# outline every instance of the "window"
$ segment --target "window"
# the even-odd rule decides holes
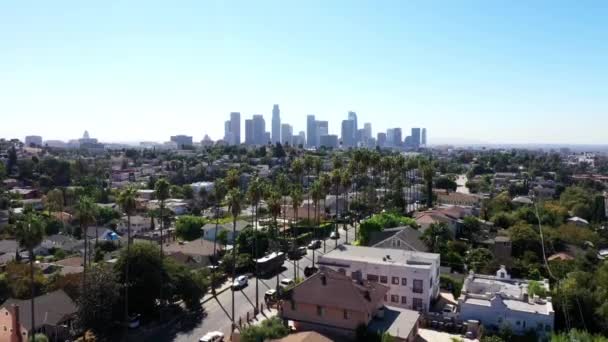
[[[391,295],[391,302],[396,303],[400,302],[399,301],[399,296],[397,295]]]
[[[423,303],[421,298],[413,298],[413,310],[420,311],[424,310],[423,309]]]
[[[378,282],[378,276],[373,274],[368,274],[367,276],[367,280],[373,282]]]
[[[348,320],[350,315],[349,316],[349,311],[347,310],[343,310],[343,318],[346,320]]]
[[[399,285],[399,277],[392,277],[392,284],[395,285]]]
[[[324,308],[321,306],[317,306],[317,315],[321,317],[324,316]]]
[[[407,286],[407,278],[401,278],[401,285],[403,286]]]
[[[407,297],[405,296],[401,296],[401,304],[407,304]]]
[[[385,284],[389,283],[388,282],[388,277],[386,276],[380,276],[380,283]]]
[[[423,281],[421,280],[415,279],[413,282],[413,292],[416,293],[423,293]]]

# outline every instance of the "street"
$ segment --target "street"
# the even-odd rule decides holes
[[[154,337],[153,341],[166,342],[170,341],[179,342],[196,342],[206,333],[210,331],[220,331],[229,337],[231,322],[230,318],[231,308],[231,290],[229,289],[210,300],[203,305],[206,315],[193,327],[184,331],[167,331]],[[239,317],[245,318],[248,312],[252,314],[255,307],[256,295],[255,297],[256,281],[255,277],[251,277],[248,282],[248,286],[235,292],[235,313],[237,323]],[[277,284],[277,277],[275,276],[269,279],[259,279],[259,301],[260,305],[264,303],[264,295],[267,290],[276,288]],[[304,268],[312,265],[312,260],[313,250],[307,249],[307,255],[298,261],[298,276],[304,279]],[[283,265],[283,270],[279,275],[279,280],[286,278],[295,279],[294,272],[294,262],[287,259]],[[325,240],[327,253],[336,247],[336,240],[328,239]],[[346,234],[341,224],[339,229],[340,237],[337,243],[338,245],[346,242]],[[354,230],[352,226],[349,226],[348,233],[348,241],[351,242],[354,238]],[[319,249],[315,250],[315,261],[318,256],[323,254],[323,244]]]

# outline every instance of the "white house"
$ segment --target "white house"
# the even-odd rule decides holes
[[[219,235],[221,231],[226,231],[227,240],[228,244],[232,244],[234,240],[242,230],[251,225],[250,223],[242,220],[237,220],[236,225],[236,234],[237,235],[233,236],[233,223],[219,224],[217,228],[217,234]],[[210,241],[214,241],[216,237],[216,223],[209,223],[202,226],[203,234],[203,239]]]
[[[542,299],[535,295],[530,296],[528,292],[530,281],[519,279],[511,279],[504,266],[500,267],[495,276],[475,274],[471,272],[464,282],[461,294],[458,300],[459,308],[459,319],[466,320],[477,320],[486,327],[492,329],[498,329],[503,326],[509,326],[514,333],[522,334],[531,329],[535,330],[539,336],[548,334],[553,330],[555,314],[550,297]],[[549,283],[547,279],[537,282],[544,291],[549,292]]]
[[[342,245],[334,250],[319,257],[318,265],[335,270],[355,279],[364,279],[384,284],[390,288],[384,299],[386,304],[402,308],[428,312],[431,302],[439,295],[439,280],[440,254],[381,248]]]

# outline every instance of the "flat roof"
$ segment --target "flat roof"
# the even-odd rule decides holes
[[[322,259],[352,261],[356,261],[379,264],[394,265],[401,265],[410,267],[429,268],[434,261],[439,265],[440,255],[435,253],[431,253],[393,249],[345,245],[340,245],[335,249],[320,257]]]
[[[376,332],[378,331],[385,332],[394,337],[401,339],[407,339],[414,328],[415,328],[420,317],[420,313],[416,311],[405,309],[389,306],[384,306],[384,317],[381,319],[373,319],[368,326],[368,330]]]

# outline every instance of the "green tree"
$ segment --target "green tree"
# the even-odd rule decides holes
[[[258,325],[252,325],[247,327],[242,330],[240,338],[244,342],[255,342],[262,341],[279,339],[288,335],[289,333],[289,328],[284,325],[282,320],[278,317],[274,317],[264,321]]]
[[[30,271],[31,301],[31,327],[30,336],[34,336],[35,330],[35,297],[36,295],[34,283],[34,263],[35,259],[34,248],[42,242],[44,234],[44,228],[43,221],[39,218],[32,214],[28,214],[24,219],[18,223],[15,235],[17,241],[21,247],[27,250],[29,255]]]
[[[451,234],[446,224],[442,223],[434,223],[429,226],[423,233],[421,237],[422,241],[427,245],[432,252],[438,253],[446,247],[448,240],[449,242],[452,238]]]
[[[206,224],[206,220],[202,217],[187,215],[185,215],[178,218],[175,224],[176,227],[175,234],[179,237],[184,240],[191,241],[200,238],[202,231],[202,227]]]
[[[232,188],[228,193],[227,200],[229,207],[233,220],[233,240],[236,235],[236,225],[237,219],[240,214],[241,210],[241,205],[243,201],[243,195],[238,188]],[[235,291],[232,291],[231,312],[232,330],[235,326]],[[233,248],[232,251],[233,262],[232,277],[232,282],[234,282],[236,277],[236,254],[237,248]]]
[[[127,217],[127,240],[126,253],[127,263],[125,269],[125,281],[124,283],[125,297],[124,320],[126,326],[129,321],[129,288],[130,284],[129,277],[130,267],[129,263],[130,259],[129,256],[132,242],[131,237],[131,216],[135,213],[137,192],[135,188],[130,187],[122,191],[121,191],[117,199],[118,203]]]
[[[466,257],[465,261],[467,265],[469,270],[473,270],[479,273],[483,270],[489,265],[493,258],[492,253],[488,249],[484,248],[477,248],[469,251],[468,255]]]
[[[87,273],[88,264],[88,260],[90,257],[89,245],[88,230],[88,226],[95,223],[96,213],[97,207],[91,198],[86,196],[82,196],[79,200],[76,209],[76,216],[79,222],[80,228],[83,234],[84,238],[84,249],[83,272],[83,283],[84,285]]]
[[[86,284],[87,292],[79,295],[77,300],[78,312],[76,321],[76,325],[83,331],[91,329],[98,335],[108,335],[112,329],[108,328],[114,325],[114,312],[120,300],[120,293],[121,287],[112,268],[102,264],[92,266],[90,275],[86,280]]]
[[[160,224],[160,254],[162,259],[163,253],[163,248],[164,238],[163,234],[164,226],[164,221],[165,215],[164,217],[165,201],[169,198],[170,192],[170,184],[166,179],[162,178],[156,181],[155,186],[155,195],[160,204],[159,208],[160,210],[160,218],[159,216]]]
[[[475,217],[473,216],[467,216],[463,219],[463,223],[461,231],[461,236],[467,239],[472,239],[474,235],[479,233],[480,232],[481,224],[479,220]]]

